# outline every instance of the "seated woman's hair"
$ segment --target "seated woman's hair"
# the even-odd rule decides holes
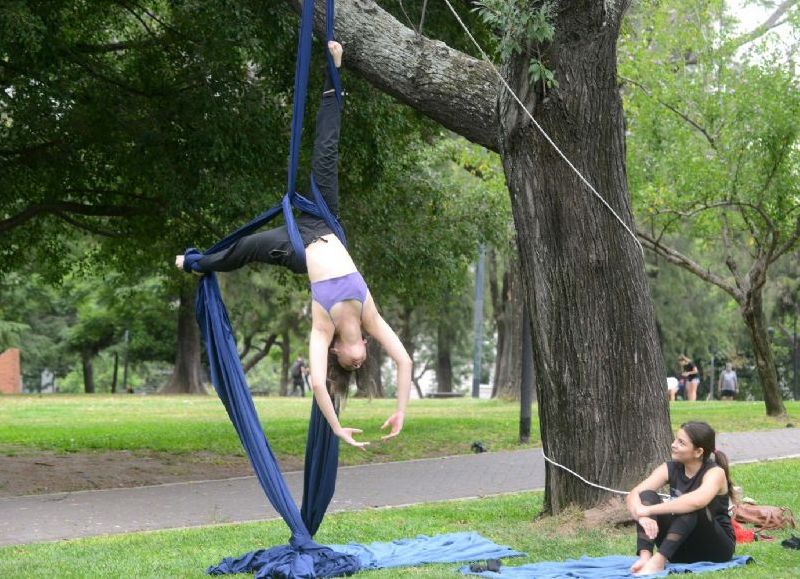
[[[705,422],[699,421],[689,421],[680,426],[695,447],[703,449],[703,460],[704,462],[712,458],[717,465],[723,469],[726,477],[728,489],[728,497],[733,500],[734,496],[733,484],[730,477],[729,468],[729,461],[725,453],[716,449],[715,432],[713,428]]]

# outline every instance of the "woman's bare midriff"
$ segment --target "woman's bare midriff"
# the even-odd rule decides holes
[[[328,234],[314,241],[305,248],[309,280],[313,283],[346,275],[358,271],[347,250],[335,234]]]

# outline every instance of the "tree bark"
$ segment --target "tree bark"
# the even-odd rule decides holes
[[[759,376],[761,382],[767,414],[771,416],[786,416],[786,410],[779,389],[779,383],[776,366],[770,345],[766,319],[763,310],[762,291],[750,295],[748,300],[741,308],[742,314],[750,334]]]
[[[376,398],[384,398],[385,394],[383,388],[381,370],[383,362],[383,350],[380,344],[374,339],[367,340],[367,357],[363,365],[356,372],[357,397]]]
[[[515,101],[505,92],[500,95],[501,153],[510,190],[528,307],[532,317],[536,378],[544,454],[591,481],[615,488],[628,489],[667,456],[670,428],[663,380],[665,375],[656,333],[654,312],[645,276],[643,255],[628,234],[541,137]],[[560,3],[554,40],[547,55],[548,66],[556,71],[560,87],[543,100],[528,78],[528,57],[517,54],[505,67],[506,78],[543,127],[632,230],[633,224],[627,189],[622,105],[616,82],[616,42],[622,13],[608,12],[609,3],[576,1]],[[590,507],[609,496],[550,464],[546,474],[545,510],[555,514],[571,502]]]
[[[665,374],[655,331],[654,311],[645,277],[643,256],[628,234],[553,151],[506,92],[500,93],[489,65],[413,33],[369,0],[338,0],[336,35],[348,45],[345,63],[374,84],[460,134],[501,154],[511,195],[526,293],[525,302],[531,311],[540,420],[544,450],[548,456],[594,482],[618,488],[629,488],[666,457],[671,435],[663,383]],[[542,100],[530,86],[527,55],[516,55],[504,65],[505,76],[531,112],[628,225],[633,227],[626,181],[622,107],[617,87],[616,42],[626,2],[559,1],[555,38],[544,57],[561,86]],[[556,513],[572,503],[590,507],[608,496],[548,464],[545,510]],[[318,10],[316,24],[322,30],[322,11]]]
[[[89,349],[84,349],[81,354],[84,385],[84,393],[91,394],[95,393],[95,386],[93,370],[93,360],[95,355],[94,352]]]
[[[116,393],[118,380],[118,368],[119,356],[116,351],[114,354],[114,362],[112,380],[111,389],[111,393],[114,394]]]
[[[452,353],[453,333],[452,329],[448,324],[448,320],[439,319],[437,326],[437,362],[436,369],[437,391],[441,393],[453,393]]]
[[[498,333],[502,327],[504,334],[502,341],[498,334],[498,349],[496,367],[495,383],[493,393],[495,397],[517,401],[521,398],[522,371],[524,351],[523,342],[524,312],[524,290],[522,286],[522,274],[517,257],[512,257],[506,265],[503,284],[504,294],[501,304],[503,325],[498,324]]]
[[[180,288],[180,304],[178,310],[178,340],[175,365],[170,381],[158,392],[164,394],[208,394],[203,378],[203,371],[201,361],[201,346],[199,330],[195,317],[195,295],[196,285],[193,280],[182,280]]]

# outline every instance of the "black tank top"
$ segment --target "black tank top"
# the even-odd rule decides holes
[[[686,476],[684,464],[672,460],[667,462],[670,497],[676,498],[693,491],[700,487],[704,476],[707,471],[717,466],[713,460],[706,460],[696,474],[690,478]],[[731,539],[736,540],[729,513],[729,496],[725,495],[716,495],[707,506],[710,513],[725,531]]]

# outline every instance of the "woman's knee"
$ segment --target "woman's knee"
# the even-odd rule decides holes
[[[640,492],[639,497],[642,504],[646,506],[650,506],[662,503],[662,499],[657,492],[650,490],[645,490]]]

